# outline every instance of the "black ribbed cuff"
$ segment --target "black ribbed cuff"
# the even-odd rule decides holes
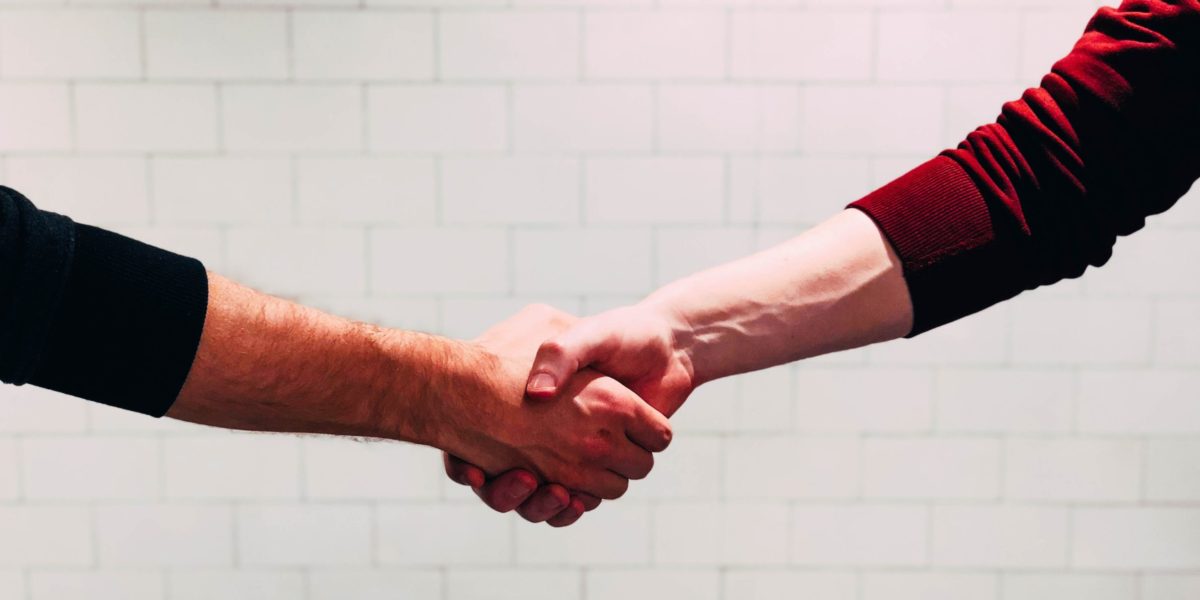
[[[871,217],[890,242],[902,262],[914,312],[914,325],[907,337],[914,336],[982,309],[1002,299],[1004,278],[994,269],[999,258],[991,214],[980,190],[963,168],[951,158],[940,156],[927,162],[849,206],[862,211]]]
[[[16,190],[0,186],[0,381],[17,385],[27,383],[39,362],[69,274],[74,246],[74,223],[67,217],[39,210]]]
[[[155,416],[163,416],[175,400],[186,379],[199,344],[208,302],[207,273],[199,261],[150,246],[115,233],[76,223],[74,254],[56,318],[30,383],[97,402]]]

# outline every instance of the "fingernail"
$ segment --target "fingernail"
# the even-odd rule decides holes
[[[564,506],[562,504],[558,496],[550,495],[542,499],[541,504],[541,509],[545,511],[553,511],[558,510]]]
[[[555,380],[550,374],[540,373],[533,376],[530,381],[529,386],[530,390],[543,391],[553,390],[555,386]]]
[[[531,493],[534,489],[534,486],[525,481],[518,481],[509,486],[508,491],[508,499],[515,499],[524,497]]]

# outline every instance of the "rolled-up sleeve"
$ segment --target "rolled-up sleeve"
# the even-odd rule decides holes
[[[1200,0],[1126,0],[1117,8],[1101,8],[1069,55],[1057,63],[1039,85],[1003,107],[999,120],[971,132],[961,144],[849,206],[867,212],[886,235],[902,261],[914,309],[913,336],[1029,290],[1082,274],[1088,267],[1106,264],[1117,238],[1143,228],[1147,216],[1163,212],[1185,194],[1200,174]]]
[[[98,228],[72,222],[68,217],[40,210],[18,192],[0,186],[0,381],[15,385],[32,384],[98,402],[156,416],[164,415],[176,398],[188,375],[202,332],[207,306],[207,275],[202,263]]]

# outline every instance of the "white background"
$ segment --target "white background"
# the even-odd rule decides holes
[[[962,138],[1044,74],[1078,36],[1096,3],[1061,0],[824,0],[761,2],[726,0],[401,0],[129,4],[117,2],[6,2],[0,13],[0,176],[43,207],[202,258],[209,267],[263,289],[359,319],[465,337],[535,300],[585,314],[628,302],[683,274],[785,239]],[[1195,194],[1118,248],[1112,265],[923,336],[713,384],[698,392],[677,418],[677,440],[650,479],[565,531],[494,515],[467,492],[442,480],[437,453],[404,445],[220,432],[147,419],[26,388],[0,391],[0,599],[374,598],[960,600],[1184,600],[1200,595],[1200,200]]]

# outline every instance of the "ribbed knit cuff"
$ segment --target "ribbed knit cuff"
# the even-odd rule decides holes
[[[163,416],[174,402],[190,370],[203,330],[208,298],[207,275],[202,263],[95,227],[76,224],[73,262],[60,306],[38,366],[29,383],[79,397],[154,416]]]
[[[69,274],[74,248],[74,223],[67,217],[39,210],[22,195],[14,190],[0,186],[0,381],[21,386],[29,381],[45,348],[47,338]]]
[[[862,211],[872,218],[890,242],[902,262],[914,310],[914,325],[909,338],[990,305],[988,290],[979,287],[981,259],[993,253],[994,233],[992,219],[985,201],[977,186],[963,168],[951,158],[940,156],[927,162],[849,206]]]

